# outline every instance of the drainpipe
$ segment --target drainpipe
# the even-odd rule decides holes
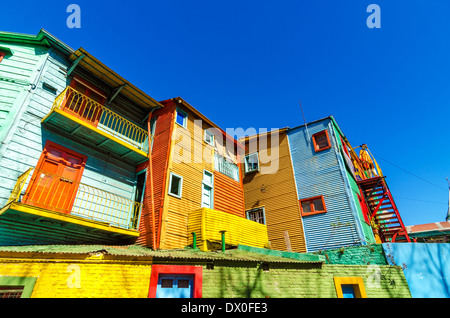
[[[193,249],[196,250],[197,248],[197,240],[196,233],[194,232],[190,233],[193,235]]]
[[[150,123],[152,115],[152,112],[150,112],[149,117],[147,122],[148,134],[148,138],[149,148],[148,152],[149,164],[149,171],[150,183],[151,207],[152,211],[151,215],[152,227],[152,248],[155,249],[156,245],[155,221],[154,195],[153,180],[152,159],[152,141],[153,137],[151,134],[151,130]]]
[[[220,231],[222,239],[222,252],[225,252],[225,233],[226,231],[224,230],[222,231]]]

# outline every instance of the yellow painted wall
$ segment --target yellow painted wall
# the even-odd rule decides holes
[[[128,264],[123,262],[103,261],[58,260],[58,262],[37,259],[21,260],[4,259],[0,258],[0,276],[38,277],[31,296],[33,298],[123,298],[145,298],[148,296],[151,270],[151,264],[138,265],[135,263]]]
[[[226,245],[243,245],[262,248],[268,248],[267,226],[238,216],[227,213],[205,208],[196,211],[192,211],[189,216],[189,220],[188,233],[196,232],[197,241],[197,247],[203,250],[221,249],[221,245],[222,235],[219,231],[226,231],[225,236],[225,241]],[[189,235],[189,244],[193,245],[193,235]]]
[[[300,210],[297,198],[297,194],[290,155],[287,135],[283,132],[279,132],[279,145],[271,145],[272,140],[271,136],[267,138],[267,143],[260,143],[256,147],[257,137],[246,142],[247,152],[251,149],[257,149],[259,154],[260,162],[260,171],[246,174],[243,181],[244,185],[245,204],[246,210],[261,207],[265,207],[265,215],[269,238],[271,245],[273,249],[286,251],[289,250],[286,242],[290,243],[292,252],[306,252],[306,246]],[[272,162],[264,163],[263,157],[274,157],[277,151],[279,159]],[[286,239],[286,233],[289,240]]]
[[[201,204],[203,173],[204,169],[212,173],[214,172],[214,148],[203,141],[204,129],[211,127],[204,121],[199,125],[195,125],[194,120],[201,120],[194,113],[187,108],[181,105],[177,106],[188,114],[187,130],[175,122],[172,137],[172,147],[170,155],[166,184],[166,192],[164,208],[162,219],[160,248],[164,249],[183,248],[188,245],[188,234],[187,230],[189,213],[200,208]],[[170,172],[172,172],[183,177],[182,198],[178,198],[167,194]]]

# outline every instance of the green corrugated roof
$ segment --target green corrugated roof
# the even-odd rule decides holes
[[[224,252],[220,251],[212,251],[206,252],[190,248],[170,250],[153,250],[138,245],[118,246],[96,245],[31,245],[29,246],[0,246],[0,252],[24,253],[61,254],[87,254],[101,251],[108,255],[134,257],[141,258],[152,257],[154,261],[161,260],[179,260],[181,259],[189,261],[198,260],[209,261],[220,260],[243,261],[258,262],[281,263],[324,263],[320,256],[314,257],[310,255],[297,253],[290,253],[245,247],[234,249],[229,249]]]

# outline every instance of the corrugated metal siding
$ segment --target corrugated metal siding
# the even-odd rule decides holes
[[[225,175],[219,172],[215,171],[214,174],[214,210],[226,212],[241,217],[245,217],[244,194],[242,186],[240,183]]]
[[[327,212],[320,214],[303,217],[303,221],[308,251],[315,251],[323,249],[337,248],[343,246],[350,246],[356,244],[361,244],[361,239],[358,234],[357,226],[346,189],[346,186],[335,149],[337,146],[330,119],[325,119],[308,125],[308,135],[305,126],[299,127],[288,131],[289,142],[291,149],[291,154],[299,199],[303,199],[323,195]],[[328,129],[332,148],[316,153],[313,148],[311,137],[314,133]]]
[[[289,232],[288,233],[292,251],[297,252],[306,252],[306,245],[298,202],[290,155],[287,135],[283,133],[279,135],[279,148],[275,145],[271,149],[270,137],[268,138],[267,149],[259,149],[260,156],[268,153],[272,156],[278,150],[279,159],[267,164],[261,163],[261,167],[267,167],[272,164],[274,169],[277,168],[276,172],[272,174],[264,174],[260,172],[249,173],[244,178],[245,202],[246,210],[263,206],[265,210],[266,223],[268,231],[269,240],[273,249],[287,251],[285,236],[285,231]],[[246,145],[248,149],[252,149],[252,146]],[[255,138],[252,142],[256,142]]]
[[[66,69],[68,64],[53,51],[47,56],[42,48],[29,46],[13,46],[14,55],[0,63],[0,70],[1,77],[7,76],[13,78],[17,81],[32,82],[38,77],[37,68],[42,69],[42,73],[36,81],[36,86],[30,95],[20,94],[11,97],[8,103],[15,99],[12,105],[17,113],[12,113],[4,108],[9,115],[8,120],[3,122],[2,132],[8,133],[0,149],[0,208],[5,204],[19,176],[29,168],[34,167],[37,163],[45,142],[41,125],[41,120],[50,110],[56,95],[43,88],[43,83],[49,83],[57,89],[57,95],[66,87],[65,74],[59,68]],[[6,72],[1,67],[11,64],[10,70]],[[29,89],[30,85],[23,85],[22,90]],[[3,80],[0,80],[0,86],[4,88]],[[25,107],[19,108],[23,101]],[[8,106],[2,103],[2,108]],[[11,123],[14,119],[16,124]]]
[[[212,248],[220,248],[222,237],[221,231],[226,231],[225,236],[225,243],[228,245],[243,245],[264,248],[268,246],[267,226],[235,215],[205,208],[190,212],[188,228],[188,233],[195,232],[197,236],[197,247],[203,250],[208,250]],[[193,236],[190,234],[188,244],[193,245]]]
[[[187,129],[183,128],[173,121],[173,131],[172,135],[173,145],[173,150],[171,154],[167,172],[168,177],[171,172],[183,177],[182,192],[182,197],[179,198],[167,195],[167,202],[164,202],[166,214],[161,221],[165,223],[161,233],[161,239],[160,248],[174,249],[175,248],[184,248],[188,243],[188,232],[187,228],[189,213],[194,210],[200,209],[201,205],[203,174],[204,169],[213,173],[213,162],[212,157],[205,158],[213,155],[213,148],[203,142],[203,130],[206,124],[202,121],[202,126],[196,126],[199,122],[195,123],[194,121],[199,119],[190,110],[185,107],[177,105],[188,114]],[[168,184],[165,185],[165,192],[168,188]],[[170,102],[175,106],[175,102]],[[197,151],[201,149],[201,153]]]
[[[168,105],[162,109],[158,110],[153,113],[152,118],[156,117],[155,133],[152,154],[153,186],[153,194],[150,183],[149,169],[147,169],[147,175],[145,191],[145,197],[139,226],[140,236],[137,241],[138,245],[153,246],[153,231],[155,231],[156,237],[159,235],[161,226],[161,215],[166,191],[165,190],[166,175],[169,151],[171,143],[171,130],[173,126],[173,116],[174,106]],[[152,211],[151,199],[153,195],[155,211]],[[155,224],[155,229],[153,229],[153,223],[152,218]]]

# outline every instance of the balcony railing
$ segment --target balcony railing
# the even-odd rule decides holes
[[[149,146],[148,135],[148,131],[131,122],[92,99],[77,91],[69,86],[55,99],[52,110],[57,109],[62,110],[76,117],[80,120],[89,124],[93,127],[108,133],[122,141],[126,142],[138,149],[148,153]]]
[[[219,155],[215,152],[214,161],[214,168],[215,170],[220,172],[237,181],[239,181],[239,167],[235,164],[224,157]]]
[[[95,187],[48,172],[40,170],[34,168],[30,168],[19,177],[7,203],[17,202],[56,212],[73,215],[93,220],[107,223],[111,225],[123,228],[136,230],[138,227],[138,222],[142,207],[141,203],[136,202],[132,200]]]

